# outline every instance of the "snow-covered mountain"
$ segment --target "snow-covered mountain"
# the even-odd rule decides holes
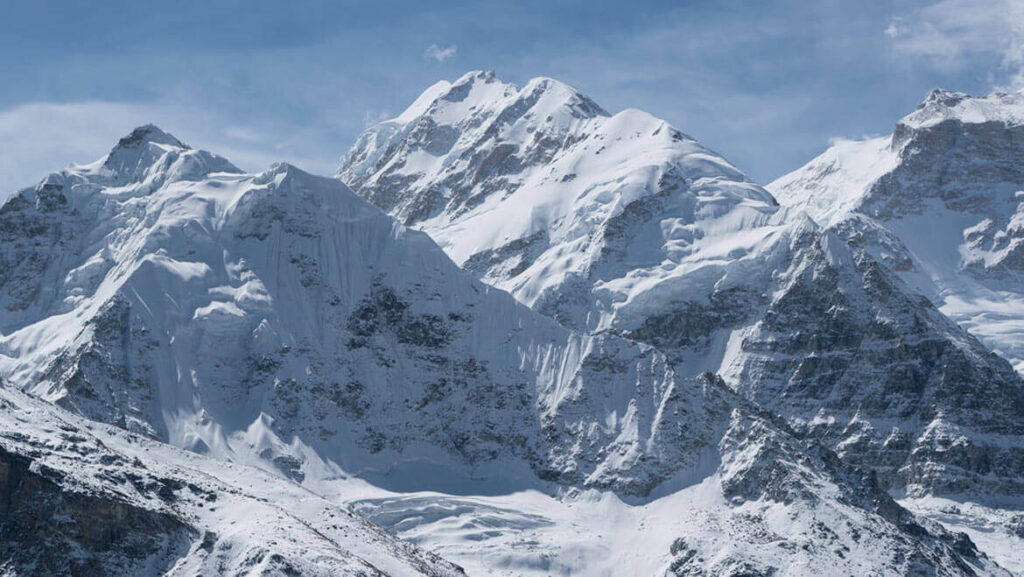
[[[70,167],[15,195],[0,208],[1,374],[13,390],[3,390],[13,429],[0,443],[31,471],[81,469],[27,505],[60,502],[86,482],[100,504],[119,499],[136,509],[188,520],[151,537],[174,546],[175,566],[201,571],[215,561],[279,573],[368,569],[367,562],[390,574],[444,574],[458,569],[377,534],[357,520],[332,525],[330,503],[347,502],[399,534],[417,523],[434,527],[420,543],[429,549],[446,545],[446,515],[419,515],[425,500],[446,511],[453,499],[471,500],[462,530],[493,526],[474,543],[522,534],[522,517],[507,523],[494,512],[502,500],[533,494],[557,513],[600,499],[647,527],[640,512],[670,506],[684,518],[665,517],[649,541],[628,546],[579,536],[614,531],[617,517],[592,517],[586,531],[552,513],[545,534],[496,556],[483,545],[445,550],[455,560],[487,572],[621,573],[623,559],[657,573],[684,575],[825,571],[836,566],[853,573],[1005,574],[968,539],[913,516],[893,501],[873,474],[857,470],[729,389],[715,374],[681,374],[671,355],[613,333],[576,333],[461,271],[426,235],[401,225],[333,179],[315,177],[283,163],[256,175],[243,174],[220,156],[192,149],[151,125],[137,129],[95,164]],[[229,492],[232,505],[207,516],[191,496],[178,509],[127,491],[119,479],[148,478],[136,469],[156,470],[175,493],[201,472],[209,492]],[[195,531],[222,534],[250,521],[250,496],[293,533],[264,552],[248,550],[267,534],[247,525],[228,552]],[[579,558],[579,548],[614,545],[619,560]],[[62,438],[55,420],[63,420],[74,438]],[[46,532],[42,551],[61,546]],[[275,479],[246,467],[255,466],[284,477]]]
[[[726,276],[725,269],[748,269],[751,261],[772,257],[770,245],[785,229],[774,199],[724,159],[655,117],[634,109],[611,116],[573,88],[550,78],[533,79],[522,88],[498,80],[492,73],[472,72],[453,83],[442,82],[430,88],[402,115],[365,131],[345,158],[338,177],[364,197],[403,221],[429,233],[457,263],[492,285],[509,291],[524,303],[572,327],[596,330],[628,324],[686,290],[682,278]]]
[[[979,98],[937,89],[910,114],[898,122],[892,135],[868,140],[839,142],[811,162],[768,186],[783,204],[798,207],[857,246],[862,247],[928,297],[947,314],[1024,372],[1024,162],[1024,92],[998,93]]]
[[[4,205],[5,261],[18,264],[0,285],[10,312],[0,344],[0,369],[12,383],[82,414],[216,457],[269,462],[296,478],[332,476],[335,468],[385,475],[395,467],[475,469],[511,459],[546,478],[643,494],[687,462],[713,432],[704,415],[703,382],[678,380],[659,353],[615,337],[577,335],[465,275],[422,233],[408,230],[358,197],[336,180],[312,176],[285,164],[256,175],[244,175],[210,153],[190,149],[153,127],[142,127],[120,143],[105,160],[53,174],[34,189],[24,191]],[[679,425],[688,431],[686,443],[654,443],[659,435],[681,433],[661,414],[667,409],[696,415]],[[697,392],[678,396],[678,386]]]
[[[281,164],[260,175],[242,175],[208,153],[187,148],[154,127],[142,127],[120,143],[105,161],[51,175],[36,189],[24,191],[4,206],[4,228],[13,232],[8,260],[32,269],[4,280],[4,295],[33,294],[30,306],[8,305],[15,315],[35,315],[34,321],[8,325],[3,341],[5,375],[14,383],[86,415],[218,457],[272,459],[288,473],[304,478],[307,455],[325,456],[351,471],[388,469],[405,452],[426,463],[481,465],[512,452],[547,477],[643,494],[672,474],[687,451],[697,452],[729,410],[723,394],[705,379],[678,379],[659,353],[616,337],[576,335],[463,274],[424,235],[406,229],[355,196],[341,184]],[[113,164],[134,152],[139,160],[129,163],[135,177],[123,175]],[[664,427],[685,438],[683,443],[655,443]],[[453,421],[469,406],[480,406],[477,414]],[[590,452],[577,447],[580,435],[597,448]],[[648,468],[634,467],[637,460],[655,462]],[[666,411],[692,417],[664,419]]]
[[[667,355],[677,375],[692,376],[708,371],[720,374],[731,389],[786,417],[800,433],[826,442],[849,461],[874,468],[888,487],[916,494],[955,494],[974,491],[1017,496],[1024,488],[1024,391],[1013,369],[877,263],[876,256],[794,209],[784,208],[729,163],[658,119],[631,109],[612,116],[572,88],[551,79],[535,79],[520,89],[487,73],[470,73],[453,83],[435,84],[399,117],[366,130],[343,160],[339,176],[365,198],[431,235],[462,267],[565,325],[597,334],[619,334],[651,345]]]
[[[353,576],[420,575],[435,577],[465,575],[462,569],[396,538],[335,503],[315,495],[286,480],[252,468],[206,458],[146,439],[108,425],[92,422],[9,387],[0,387],[0,508],[3,569],[6,575],[184,575],[282,575]]]

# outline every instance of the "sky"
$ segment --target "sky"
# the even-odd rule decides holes
[[[885,134],[936,86],[977,95],[1024,88],[1024,0],[826,0],[565,2],[558,0],[443,2],[269,0],[160,2],[109,0],[102,2],[4,1],[0,41],[0,198],[74,162],[89,162],[99,158],[135,126],[152,122],[193,146],[219,153],[246,170],[258,171],[275,161],[288,161],[314,173],[333,174],[341,157],[362,129],[401,112],[424,89],[440,79],[454,80],[471,69],[494,70],[499,78],[521,84],[536,76],[550,76],[574,85],[611,112],[638,107],[664,119],[725,156],[756,181],[766,183],[800,166],[835,140]]]

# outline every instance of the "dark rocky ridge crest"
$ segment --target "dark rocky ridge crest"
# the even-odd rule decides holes
[[[164,144],[187,150],[191,148],[172,135],[163,131],[158,127],[152,124],[148,124],[136,128],[128,135],[120,139],[113,150],[138,148],[145,144],[150,143]]]

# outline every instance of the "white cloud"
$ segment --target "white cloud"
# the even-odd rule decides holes
[[[1009,71],[1010,75],[1005,84],[996,88],[1006,90],[1024,88],[1024,0],[1014,0],[1010,10],[1009,19],[1011,23],[1011,34],[1008,49],[1004,54],[1002,65],[1004,69]]]
[[[424,54],[426,57],[431,58],[440,63],[456,55],[457,47],[454,45],[442,48],[435,44],[431,44],[426,50]]]
[[[939,67],[960,68],[967,65],[972,57],[994,55],[1001,59],[1000,69],[993,72],[991,81],[996,89],[1024,85],[1024,0],[942,0],[892,19],[884,32],[897,52],[908,56],[924,58]]]
[[[884,30],[884,34],[890,38],[897,38],[906,31],[901,25],[899,18],[894,18],[890,23],[886,29]]]

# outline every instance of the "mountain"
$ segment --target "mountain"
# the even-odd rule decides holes
[[[913,112],[899,121],[891,135],[863,141],[841,141],[805,166],[768,185],[781,203],[807,211],[812,217],[870,253],[936,304],[939,308],[1024,372],[1024,247],[1024,168],[1019,161],[1024,150],[1024,92],[998,93],[979,98],[936,89]]]
[[[874,468],[888,488],[916,495],[980,493],[1017,496],[1024,488],[1024,385],[1008,364],[951,321],[878,262],[881,257],[795,208],[780,207],[770,193],[753,183],[727,161],[658,119],[631,109],[611,116],[572,88],[551,79],[533,79],[520,89],[487,73],[470,73],[451,84],[436,84],[399,117],[367,130],[343,159],[339,176],[362,196],[433,237],[465,269],[565,325],[594,334],[617,334],[652,346],[666,355],[678,375],[719,374],[733,391],[786,418],[801,435],[825,442],[849,462]]]
[[[724,395],[701,379],[677,379],[659,352],[612,335],[577,335],[464,274],[424,234],[404,228],[333,179],[315,177],[283,163],[255,176],[243,174],[211,154],[184,147],[153,127],[142,127],[120,143],[104,161],[56,173],[7,201],[0,214],[5,262],[17,263],[0,283],[8,311],[0,346],[0,370],[12,384],[81,414],[214,457],[275,463],[275,468],[298,479],[331,476],[335,469],[399,477],[402,468],[447,471],[491,477],[490,465],[514,462],[521,475],[642,495],[692,461],[726,414]],[[685,442],[660,442],[664,435]]]
[[[466,531],[492,526],[474,542],[521,533],[523,515],[506,526],[497,504],[507,498],[535,498],[555,511],[586,509],[588,500],[599,498],[625,512],[665,506],[716,521],[718,529],[666,520],[650,543],[630,547],[628,556],[654,572],[681,575],[768,574],[782,566],[805,574],[839,566],[856,573],[1006,574],[967,538],[912,515],[892,500],[873,474],[855,469],[732,391],[715,374],[678,374],[673,360],[655,348],[613,333],[577,333],[462,272],[426,234],[404,227],[334,179],[316,177],[284,163],[247,175],[216,155],[190,148],[155,127],[145,125],[121,140],[103,160],[54,173],[0,206],[0,302],[4,306],[0,366],[13,422],[39,422],[9,434],[4,450],[75,474],[27,501],[28,508],[57,506],[87,480],[99,510],[118,498],[122,476],[156,488],[156,498],[131,494],[129,504],[143,519],[157,519],[153,539],[173,544],[184,568],[202,570],[212,550],[227,563],[250,563],[271,574],[369,570],[363,563],[442,575],[457,569],[412,547],[394,543],[358,520],[332,525],[330,503],[348,503],[398,533],[416,523],[449,527],[445,515],[419,515],[426,501],[445,511],[454,499],[475,502],[458,522]],[[481,564],[480,572],[550,572],[535,556],[537,547],[562,575],[594,568],[563,535],[580,531],[562,519],[545,520],[546,539],[496,557],[480,547],[452,551],[457,561]],[[185,491],[196,470],[209,478],[196,485],[231,494],[236,517],[205,517]],[[246,500],[248,494],[278,517],[287,537],[273,539],[282,550],[235,557],[266,536]],[[205,537],[194,547],[196,531],[229,532],[234,522],[252,533],[223,553]],[[126,455],[152,453],[140,467],[130,460],[106,484],[104,446]],[[181,509],[157,506],[158,484],[183,494]],[[616,518],[595,515],[583,535],[614,530]],[[444,530],[437,526],[417,542],[429,548],[443,544]],[[60,552],[53,529],[45,529],[39,550]],[[74,439],[63,439],[47,422],[67,421]],[[152,484],[139,468],[160,471]],[[10,562],[32,564],[8,550]],[[392,520],[379,515],[382,497]]]
[[[168,575],[227,574],[243,576],[270,575],[428,575],[433,577],[465,575],[460,568],[395,538],[341,506],[314,495],[281,478],[246,467],[197,456],[67,412],[6,386],[0,389],[0,489],[0,534],[4,572],[11,575]]]
[[[680,278],[696,276],[724,276],[724,269],[749,267],[751,261],[771,256],[765,246],[784,229],[774,198],[722,158],[660,120],[638,110],[627,110],[612,116],[571,87],[550,78],[531,79],[522,89],[496,79],[492,73],[472,72],[451,84],[443,82],[431,87],[399,117],[366,130],[343,160],[339,178],[367,199],[406,223],[427,232],[459,264],[488,283],[511,292],[522,302],[574,328],[603,329],[649,313],[647,303],[661,303],[682,291]]]

